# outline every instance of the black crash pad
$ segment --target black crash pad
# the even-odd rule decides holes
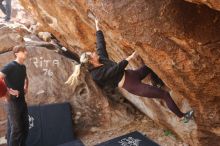
[[[74,140],[73,141],[63,144],[57,146],[84,146],[84,144],[79,140]]]
[[[159,146],[159,145],[148,138],[139,132],[135,131],[135,132],[130,133],[123,136],[118,137],[103,143],[96,145],[97,146]]]
[[[74,138],[72,122],[71,108],[69,103],[63,103],[61,104],[52,104],[48,105],[32,106],[28,107],[29,117],[29,133],[28,137],[27,142],[26,141],[27,146],[56,146],[73,140]]]

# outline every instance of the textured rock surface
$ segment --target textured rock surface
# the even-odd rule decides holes
[[[218,0],[186,0],[186,1],[199,4],[204,4],[210,7],[211,8],[218,10],[220,10],[220,1]]]
[[[30,82],[29,92],[26,97],[26,101],[28,102],[28,105],[46,104],[68,102],[72,105],[73,113],[74,130],[79,134],[88,132],[101,127],[111,127],[109,126],[116,123],[119,124],[122,122],[124,124],[128,123],[134,119],[133,114],[128,114],[129,110],[127,110],[125,105],[120,104],[116,103],[113,104],[109,103],[108,99],[99,88],[97,88],[95,84],[88,73],[89,72],[85,72],[81,74],[80,79],[75,89],[64,84],[73,71],[74,66],[74,62],[55,52],[56,49],[50,47],[50,50],[44,47],[39,47],[47,43],[42,41],[34,35],[28,35],[24,37],[29,39],[28,43],[27,41],[28,47],[29,57],[26,63],[27,68],[27,72]],[[6,128],[6,114],[4,110],[4,102],[2,98],[0,101],[0,137],[4,136]],[[11,51],[4,53],[0,54],[0,68],[2,68],[5,64],[14,59],[14,57]],[[115,93],[115,96],[121,97],[119,94]],[[9,45],[14,45],[12,41]],[[121,119],[128,119],[125,121]]]
[[[55,36],[61,40],[63,44],[74,52],[79,52],[87,50],[94,50],[95,46],[95,33],[93,21],[87,16],[93,13],[100,19],[102,27],[105,33],[109,53],[112,58],[117,61],[125,57],[134,50],[138,51],[140,58],[130,64],[129,68],[135,68],[143,62],[153,69],[161,78],[171,90],[172,96],[182,110],[185,111],[191,108],[195,109],[195,120],[187,124],[183,124],[177,121],[174,115],[169,112],[162,101],[142,98],[125,93],[127,98],[137,107],[155,121],[168,127],[178,134],[184,141],[193,145],[219,145],[220,135],[220,90],[219,92],[220,72],[219,60],[220,54],[219,50],[220,32],[220,13],[205,6],[199,6],[180,0],[150,0],[146,1],[142,0],[137,1],[129,0],[123,0],[119,1],[115,0],[89,1],[84,0],[76,1],[67,0],[59,1],[48,0],[46,4],[44,0],[38,0],[34,1],[28,0],[20,0],[25,8],[33,14],[41,24],[41,30],[52,32]]]
[[[26,12],[22,6],[20,4],[19,0],[14,0],[10,3],[12,3],[11,6],[12,4],[11,20],[8,22],[7,23],[19,22],[21,24],[23,24],[27,26],[28,27],[34,24],[35,24],[35,22],[31,16],[30,13],[26,13]],[[5,22],[3,18],[5,17],[5,15],[0,9],[0,22],[4,23]]]
[[[19,24],[15,23],[17,24],[12,24],[6,25],[2,23],[0,23],[0,42],[4,42],[5,43],[1,43],[0,49],[0,53],[6,52],[12,49],[13,47],[14,46],[21,43],[23,39],[23,35],[24,36],[29,33],[28,32],[27,28],[23,25]]]
[[[95,85],[90,78],[84,74],[80,77],[81,80],[75,90],[74,90],[66,85],[64,83],[72,72],[74,66],[72,62],[64,57],[58,54],[51,50],[47,50],[46,48],[34,47],[30,47],[28,51],[29,51],[29,59],[26,64],[27,65],[28,75],[30,79],[30,91],[27,97],[27,101],[29,105],[36,104],[44,104],[66,102],[70,102],[72,105],[74,113],[77,117],[74,121],[79,124],[79,128],[82,130],[84,125],[84,130],[88,130],[92,127],[98,127],[104,123],[108,124],[107,121],[110,121],[109,110],[109,105],[107,99],[100,91]],[[8,62],[14,58],[11,52],[1,54],[1,59],[0,66]]]

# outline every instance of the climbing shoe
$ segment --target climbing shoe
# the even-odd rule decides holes
[[[184,123],[188,123],[190,119],[191,120],[193,118],[194,112],[195,111],[191,110],[186,113],[185,114],[183,120]]]

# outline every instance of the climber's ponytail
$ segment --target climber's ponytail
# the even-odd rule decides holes
[[[75,65],[74,70],[72,74],[65,83],[66,84],[67,84],[74,87],[75,88],[77,84],[77,82],[79,78],[81,71],[81,67],[85,65],[83,64],[87,64],[89,61],[89,56],[91,53],[89,52],[85,52],[87,53],[83,53],[80,57],[80,64]]]
[[[74,70],[72,74],[65,83],[66,84],[71,85],[69,86],[73,86],[76,82],[77,81],[80,74],[81,64],[82,63],[75,65]]]

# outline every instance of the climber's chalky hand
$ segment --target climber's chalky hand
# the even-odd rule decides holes
[[[137,54],[135,50],[130,56],[128,56],[126,60],[129,61],[132,59],[136,58]]]

